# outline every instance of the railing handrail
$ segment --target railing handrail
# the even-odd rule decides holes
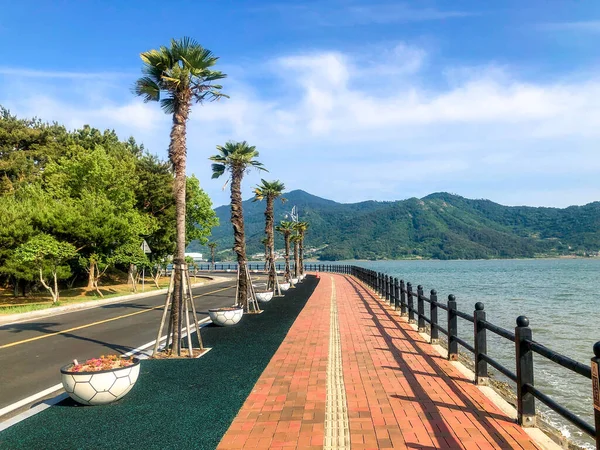
[[[535,405],[533,398],[537,399],[587,434],[596,439],[596,448],[600,450],[600,382],[597,375],[600,370],[600,341],[594,345],[594,356],[591,361],[593,365],[589,366],[551,349],[532,339],[528,319],[522,315],[517,320],[517,326],[514,333],[485,320],[484,305],[478,302],[472,315],[458,310],[454,296],[450,294],[447,306],[437,301],[437,294],[434,289],[430,298],[425,296],[421,284],[414,291],[412,284],[373,270],[353,265],[334,265],[306,264],[306,268],[354,275],[373,289],[396,310],[400,310],[410,323],[417,323],[419,331],[425,331],[425,323],[430,324],[431,342],[437,341],[437,333],[441,332],[448,337],[448,359],[456,359],[459,345],[474,354],[476,382],[483,385],[487,376],[487,363],[517,384],[517,395],[518,423],[523,426],[533,426],[535,422]],[[595,426],[588,423],[546,395],[533,385],[533,352],[566,369],[593,380],[593,390],[595,418]],[[517,370],[516,374],[494,359],[488,354],[485,334],[486,330],[515,343],[516,349]],[[457,336],[456,317],[474,323],[475,342],[474,346]],[[448,312],[448,330],[437,323],[437,307]],[[424,303],[430,304],[430,317],[425,316]],[[417,299],[416,308],[412,299]]]

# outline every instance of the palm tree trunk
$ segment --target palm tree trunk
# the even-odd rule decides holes
[[[298,240],[294,240],[294,278],[298,278],[299,274],[299,244]]]
[[[267,264],[269,272],[267,289],[273,289],[275,285],[275,279],[274,250],[274,198],[271,196],[267,196],[266,200],[265,221],[265,232],[267,237],[268,257]]]
[[[290,266],[289,262],[290,248],[290,240],[289,242],[290,237],[289,234],[285,234],[287,235],[284,235],[285,247],[285,279],[288,283],[289,282],[291,277],[290,274]]]
[[[304,274],[303,258],[304,242],[304,235],[302,234],[300,235],[299,248],[299,262],[300,266],[299,267],[300,271],[300,275]]]
[[[237,304],[243,306],[244,310],[247,311],[247,296],[248,288],[245,268],[246,266],[246,251],[244,223],[242,204],[241,183],[243,176],[243,170],[233,169],[231,179],[231,222],[233,227],[234,237],[234,245],[233,249],[237,255],[238,265],[240,269],[239,274]]]
[[[170,136],[169,157],[175,171],[174,192],[176,207],[176,247],[173,262],[175,271],[173,297],[171,312],[173,326],[172,353],[181,356],[182,305],[183,297],[182,293],[184,273],[181,268],[185,261],[185,254],[186,232],[185,225],[186,211],[186,124],[189,115],[190,101],[188,92],[182,92],[176,100],[172,128]]]

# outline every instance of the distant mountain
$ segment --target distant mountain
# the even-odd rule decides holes
[[[319,258],[328,260],[351,259],[390,259],[411,258],[462,259],[511,258],[579,254],[596,254],[600,249],[600,202],[566,208],[526,207],[508,207],[486,200],[474,200],[447,193],[434,193],[421,199],[413,198],[401,201],[386,202],[370,201],[351,204],[344,204],[321,198],[296,189],[284,195],[289,200],[284,204],[277,202],[275,208],[276,222],[283,220],[294,205],[298,208],[300,219],[311,223],[305,242],[310,247],[324,247],[318,253]],[[263,252],[260,241],[264,234],[264,203],[248,200],[243,203],[247,235],[248,254]],[[220,250],[232,248],[232,229],[229,221],[230,207],[226,205],[215,209],[222,225],[214,229],[212,239],[217,242]],[[193,242],[189,250],[207,252]],[[280,248],[284,245],[278,236],[275,247]]]

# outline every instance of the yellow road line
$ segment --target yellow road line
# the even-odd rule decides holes
[[[120,316],[95,322],[64,330],[15,342],[0,346],[0,350],[3,349],[38,340],[62,334],[64,334],[101,324],[144,313],[158,309],[164,308],[164,304],[152,308],[127,314]],[[197,298],[220,292],[226,290],[231,289],[236,286],[230,286],[193,297]]]

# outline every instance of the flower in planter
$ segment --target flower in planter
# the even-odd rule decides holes
[[[85,405],[98,405],[110,403],[121,398],[129,392],[137,380],[140,368],[140,360],[132,357],[125,358],[114,355],[103,355],[99,358],[92,358],[81,364],[76,360],[60,369],[64,390],[76,401]]]
[[[130,366],[134,364],[133,357],[120,357],[116,355],[109,355],[107,356],[103,355],[99,358],[94,358],[87,360],[84,364],[79,364],[76,359],[71,366],[65,369],[69,372],[94,372],[122,368]]]

